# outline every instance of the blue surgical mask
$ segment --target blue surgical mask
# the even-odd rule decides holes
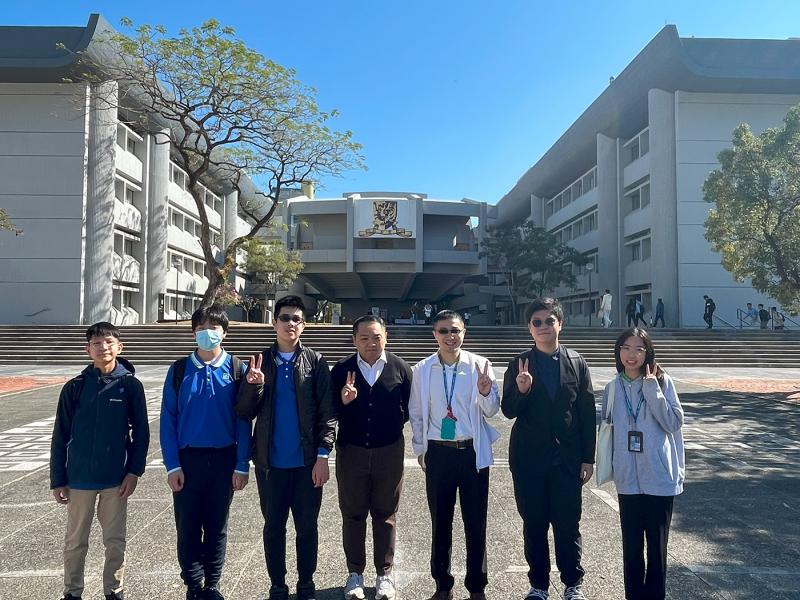
[[[215,329],[203,329],[195,332],[195,339],[198,346],[201,350],[207,351],[211,351],[217,348],[221,344],[223,336],[220,332]]]

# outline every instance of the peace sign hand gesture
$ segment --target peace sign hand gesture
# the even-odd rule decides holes
[[[489,375],[489,361],[486,361],[483,370],[479,371],[479,375],[477,381],[477,387],[480,394],[485,397],[491,393],[492,381]],[[476,364],[476,369],[478,368]]]
[[[358,392],[355,385],[356,377],[355,371],[347,373],[346,381],[341,391],[341,399],[343,404],[346,405],[356,399]]]
[[[529,371],[529,360],[518,359],[518,373],[515,380],[517,385],[518,391],[522,394],[527,394],[530,390],[533,384],[533,378]]]
[[[246,379],[248,383],[256,385],[264,385],[265,381],[265,377],[262,369],[263,354],[260,353],[255,356],[251,355],[246,376]]]
[[[655,368],[651,371],[649,363],[645,363],[645,370],[644,379],[657,380],[655,372]]]

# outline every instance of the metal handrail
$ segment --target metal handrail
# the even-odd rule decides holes
[[[731,328],[736,329],[736,326],[732,324],[726,320],[712,313],[712,319],[715,318]]]

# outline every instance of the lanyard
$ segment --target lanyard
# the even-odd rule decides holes
[[[639,402],[636,409],[636,412],[634,413],[631,402],[629,398],[626,390],[625,381],[621,380],[622,386],[627,409],[630,415],[633,419],[635,424],[636,424],[644,399],[643,393],[640,390],[639,397]]]
[[[445,363],[440,359],[440,363],[442,367],[443,380],[443,384],[446,402],[447,402],[447,412],[448,416],[453,417],[452,408],[452,402],[454,395],[456,384],[456,377],[458,369],[458,361],[453,366],[453,372],[451,380],[451,387],[448,392]]]

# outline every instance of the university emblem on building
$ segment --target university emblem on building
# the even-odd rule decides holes
[[[375,235],[395,235],[408,238],[412,236],[412,231],[397,226],[398,214],[398,206],[397,201],[387,200],[373,201],[373,227],[359,231],[359,237],[369,237]]]

